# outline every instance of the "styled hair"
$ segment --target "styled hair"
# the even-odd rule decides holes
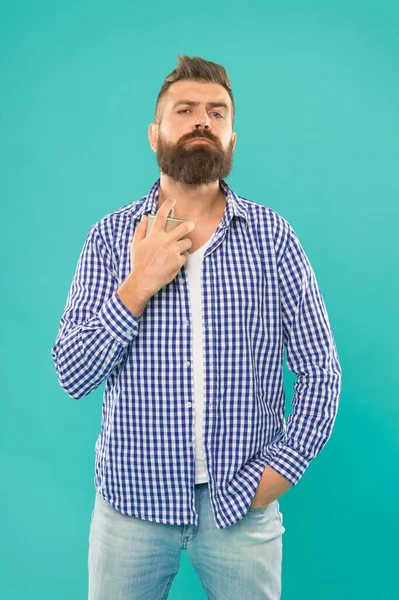
[[[192,57],[178,55],[178,62],[177,66],[164,80],[156,101],[155,112],[155,122],[160,122],[162,116],[159,109],[160,101],[172,84],[178,81],[185,80],[193,80],[197,81],[218,83],[225,88],[229,95],[232,103],[232,123],[234,123],[235,107],[231,84],[225,68],[221,65],[201,58],[196,56]]]

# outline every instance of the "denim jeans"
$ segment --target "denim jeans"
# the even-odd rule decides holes
[[[159,523],[125,515],[117,511],[97,493],[90,528],[88,564],[89,570],[89,600],[161,600],[166,599],[174,578],[179,570],[180,554],[182,549],[186,549],[192,565],[202,584],[208,599],[213,600],[280,600],[281,594],[282,551],[283,517],[277,500],[264,508],[250,507],[244,517],[236,523],[223,529],[218,529],[215,524],[209,498],[208,483],[195,485],[195,499],[199,520],[198,528],[194,525],[174,525]]]

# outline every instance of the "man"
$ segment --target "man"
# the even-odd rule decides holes
[[[337,413],[341,383],[341,369],[326,310],[313,270],[290,223],[270,208],[236,195],[224,180],[231,171],[236,135],[233,131],[235,106],[230,83],[224,67],[199,58],[182,56],[158,94],[154,124],[149,125],[149,140],[160,167],[160,177],[147,196],[111,213],[92,226],[82,251],[52,352],[61,386],[72,398],[83,398],[105,381],[101,431],[96,444],[95,487],[97,491],[90,529],[89,564],[89,600],[165,599],[178,569],[181,549],[185,548],[209,598],[220,600],[280,599],[283,525],[278,499],[299,481],[308,466],[329,440]],[[284,420],[283,357],[285,347],[287,367],[297,374],[291,415]],[[166,220],[173,207],[175,217],[186,221],[166,232]],[[157,215],[149,234],[147,214]]]

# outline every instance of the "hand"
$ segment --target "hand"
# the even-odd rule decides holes
[[[195,225],[191,220],[179,225],[169,232],[165,231],[166,221],[171,209],[176,202],[171,198],[167,198],[162,204],[157,213],[150,233],[146,237],[147,219],[146,214],[136,229],[131,246],[131,272],[129,277],[135,280],[143,291],[150,297],[156,293],[164,286],[173,280],[183,265],[187,263],[188,258],[182,254],[192,246],[191,240],[183,237],[193,230]]]
[[[252,501],[251,506],[255,508],[265,508],[285,493],[285,492],[293,486],[286,478],[281,475],[268,465],[265,468]]]
[[[250,505],[251,508],[267,508],[272,503],[267,504],[264,506],[260,506],[256,504],[252,503]]]
[[[262,503],[259,499],[259,497],[257,500],[257,493],[255,493],[255,495],[250,505],[250,507],[255,508],[265,508],[269,506],[272,502],[266,503],[268,504]]]

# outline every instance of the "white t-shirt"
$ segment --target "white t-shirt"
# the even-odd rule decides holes
[[[208,474],[206,465],[203,441],[203,421],[204,409],[203,405],[204,395],[204,370],[203,365],[204,361],[203,342],[202,303],[202,290],[201,286],[202,274],[202,262],[205,251],[212,241],[213,233],[207,242],[192,254],[185,252],[188,259],[186,266],[190,299],[192,319],[193,361],[194,395],[195,444],[195,483],[202,483],[208,481]]]

